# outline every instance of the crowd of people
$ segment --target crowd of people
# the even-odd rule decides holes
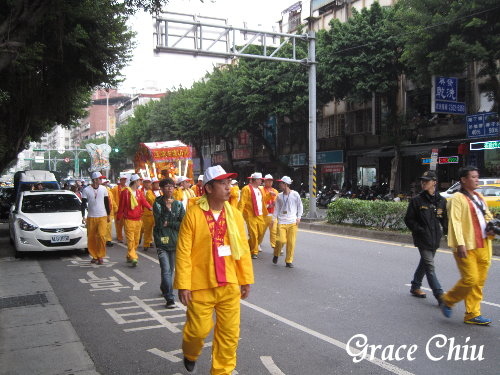
[[[88,248],[92,263],[103,264],[107,245],[111,244],[111,223],[114,219],[117,241],[122,243],[126,239],[127,252],[126,259],[134,268],[138,263],[138,248],[142,237],[144,252],[156,247],[161,270],[160,287],[168,309],[176,308],[174,289],[178,289],[178,298],[187,308],[182,347],[185,367],[188,372],[194,372],[206,338],[213,327],[213,313],[216,312],[212,356],[212,374],[231,374],[236,366],[236,353],[239,337],[240,313],[240,299],[247,298],[254,280],[252,259],[258,259],[265,233],[269,230],[269,241],[273,251],[272,263],[276,265],[286,249],[285,267],[293,268],[297,231],[303,211],[302,203],[299,193],[291,189],[292,181],[287,175],[276,181],[270,174],[254,173],[248,177],[248,183],[240,190],[234,173],[228,173],[219,165],[207,169],[194,186],[186,176],[148,180],[134,173],[129,179],[121,178],[118,185],[111,189],[108,180],[98,172],[92,174],[92,183],[81,191],[83,219],[87,226]],[[464,300],[466,309],[464,320],[466,324],[487,325],[492,321],[481,315],[480,307],[483,289],[491,261],[493,232],[486,227],[492,216],[482,196],[477,192],[479,173],[473,166],[460,169],[461,190],[447,201],[436,192],[437,176],[433,171],[428,171],[420,178],[422,191],[409,202],[405,223],[412,232],[414,243],[420,254],[420,261],[414,273],[410,290],[412,297],[425,298],[426,294],[421,287],[425,275],[444,316],[450,317],[456,303]],[[446,294],[439,283],[434,265],[434,258],[443,235],[447,235],[461,278]],[[280,192],[273,187],[275,181]]]
[[[207,169],[192,186],[192,179],[181,175],[174,179],[145,179],[136,174],[121,178],[115,187],[109,188],[109,182],[99,171],[91,174],[91,184],[78,191],[82,201],[82,218],[87,227],[90,262],[97,265],[103,264],[107,246],[112,246],[111,225],[114,220],[117,242],[126,242],[127,250],[126,260],[135,268],[138,264],[138,249],[142,240],[142,252],[155,248],[158,256],[161,272],[160,288],[165,299],[167,309],[176,308],[174,289],[177,289],[180,302],[188,307],[187,318],[183,333],[184,364],[189,373],[194,371],[206,337],[213,327],[212,316],[216,311],[212,361],[212,374],[230,374],[236,366],[236,351],[239,339],[240,299],[246,298],[254,281],[252,259],[258,259],[265,234],[268,230],[273,254],[272,262],[276,265],[286,246],[285,266],[293,269],[297,230],[303,211],[302,201],[298,193],[291,189],[292,180],[287,175],[276,181],[270,174],[254,173],[248,177],[248,183],[240,190],[235,173],[227,173],[218,165]],[[278,184],[279,192],[273,186],[274,181]]]

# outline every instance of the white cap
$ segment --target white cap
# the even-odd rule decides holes
[[[148,181],[151,182],[151,178],[148,176],[149,177],[145,177],[143,180],[144,182]]]
[[[210,181],[215,179],[216,180],[220,180],[228,178],[233,178],[237,177],[237,173],[226,173],[226,171],[219,165],[218,165],[207,168],[203,176],[203,185],[204,185]]]
[[[159,179],[157,177],[153,177],[151,181],[153,182],[151,183],[159,182]]]
[[[254,179],[262,179],[262,173],[258,172],[254,172],[249,178]]]
[[[199,175],[198,177],[198,181],[203,181],[204,176],[203,175]]]
[[[91,179],[105,179],[105,175],[104,177],[100,172],[93,172],[91,175]]]
[[[141,177],[137,174],[132,174],[130,178],[130,182],[133,182],[141,179]]]
[[[264,178],[264,180],[273,180],[273,176],[269,174],[266,174]]]
[[[179,184],[185,181],[190,181],[191,179],[185,176],[181,176],[177,177],[176,183]]]
[[[287,185],[291,185],[293,181],[292,181],[290,177],[286,176],[283,176],[280,180],[276,180],[279,182],[283,182],[287,184]]]
[[[234,179],[231,181],[232,186],[233,185],[239,184],[238,183],[238,181]]]

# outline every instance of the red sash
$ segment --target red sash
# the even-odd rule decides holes
[[[249,185],[249,188],[251,192],[252,201],[253,209],[255,216],[259,216],[258,204],[257,203],[256,197],[253,186]],[[262,195],[262,190],[261,193]],[[259,189],[258,187],[257,189]]]
[[[202,210],[205,216],[211,234],[212,240],[212,250],[214,262],[216,278],[219,286],[223,286],[227,284],[226,272],[225,267],[225,257],[219,257],[218,252],[218,247],[224,245],[224,239],[227,229],[225,214],[225,210],[223,209],[220,214],[217,221],[215,219],[211,211],[206,211]]]
[[[475,235],[476,243],[476,248],[483,248],[484,246],[484,233],[482,233],[481,227],[474,204],[470,198],[466,196],[465,196],[469,205],[469,208],[471,212],[472,221]],[[474,193],[478,199],[482,202],[484,206],[486,206],[485,202],[480,198],[478,194],[474,192]]]

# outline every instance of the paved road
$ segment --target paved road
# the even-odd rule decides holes
[[[433,298],[419,299],[410,296],[408,284],[418,260],[417,251],[411,246],[348,238],[336,235],[299,230],[294,270],[285,268],[282,257],[278,266],[272,265],[270,249],[266,238],[260,258],[254,261],[256,281],[249,299],[242,302],[242,322],[237,371],[241,375],[370,374],[468,374],[473,371],[479,374],[498,374],[500,348],[498,344],[500,321],[500,266],[498,257],[493,260],[485,292],[483,314],[493,319],[493,325],[487,328],[462,324],[463,305],[457,306],[451,319],[442,317]],[[159,292],[159,269],[155,252],[141,253],[139,266],[131,269],[125,262],[125,249],[120,244],[109,249],[105,266],[90,266],[87,256],[80,254],[41,254],[35,255],[76,331],[101,374],[185,374],[181,360],[180,348],[184,309],[166,310]],[[451,287],[459,275],[449,252],[439,252],[436,259],[439,278],[445,289]],[[356,363],[346,349],[346,342],[353,347],[367,337],[368,345],[380,345],[373,360],[365,359]],[[199,373],[208,374],[210,349],[206,347],[199,361]],[[448,361],[448,354],[453,346],[457,347]],[[463,359],[472,352],[476,360]],[[401,360],[393,358],[398,347],[398,352]],[[438,361],[430,357],[444,357]],[[358,334],[360,340],[351,339]]]

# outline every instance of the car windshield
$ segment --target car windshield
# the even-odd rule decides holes
[[[21,211],[25,213],[46,213],[65,212],[80,211],[80,202],[76,195],[68,194],[41,194],[39,195],[34,195],[24,196],[22,203]]]
[[[486,197],[493,196],[500,196],[500,187],[484,187],[476,190],[482,194],[482,195]]]

